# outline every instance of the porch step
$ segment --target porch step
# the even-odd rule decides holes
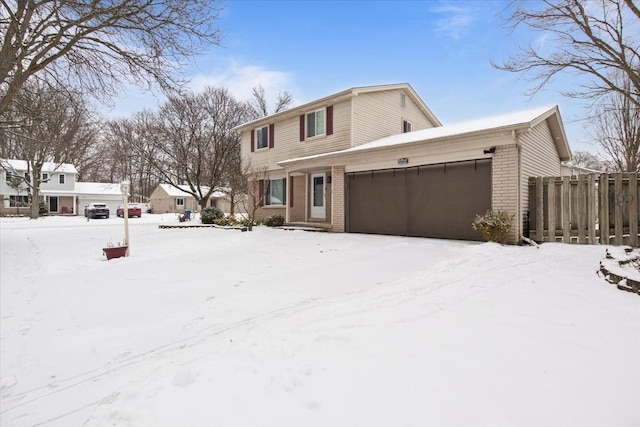
[[[331,224],[313,223],[288,223],[278,228],[285,230],[296,230],[316,232],[326,232],[331,230]]]

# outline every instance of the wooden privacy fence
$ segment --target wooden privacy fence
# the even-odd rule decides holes
[[[592,243],[639,246],[639,189],[637,173],[604,173],[561,177],[538,177],[529,179],[529,238],[538,241],[559,241],[567,243]]]

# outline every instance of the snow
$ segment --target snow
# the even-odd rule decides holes
[[[539,248],[403,237],[288,231],[258,227],[252,232],[207,228],[159,230],[158,225],[178,223],[175,214],[131,218],[131,257],[107,261],[100,248],[124,238],[123,219],[87,220],[82,217],[0,218],[0,251],[0,426],[322,426],[525,425],[640,425],[637,397],[640,393],[640,298],[605,282],[596,272],[605,254],[605,246],[543,244]]]
[[[77,194],[88,195],[103,195],[118,196],[122,199],[122,192],[121,187],[119,183],[107,183],[85,182],[75,182],[73,193]]]
[[[42,166],[41,172],[50,173],[56,172],[59,173],[68,173],[77,174],[77,170],[74,165],[66,163],[44,162]],[[29,170],[29,166],[28,162],[24,160],[8,159],[0,159],[4,163],[14,170],[17,171],[25,171]]]
[[[166,192],[168,196],[173,197],[183,197],[191,195],[191,189],[189,185],[179,185],[178,187],[168,184],[160,184],[160,187]],[[210,197],[217,198],[224,197],[224,192],[215,190]],[[201,186],[199,189],[202,194],[205,194],[209,191],[210,187],[206,186]]]

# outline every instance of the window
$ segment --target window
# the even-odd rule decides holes
[[[31,177],[29,173],[30,172],[25,172],[24,174],[24,178],[25,182],[30,183],[31,181]]]
[[[42,180],[43,182],[47,182],[49,178],[48,173],[42,173]]]
[[[178,206],[184,207],[185,203],[185,199],[183,198],[176,198],[175,201],[176,207],[180,207]]]
[[[13,179],[20,179],[20,177],[21,176],[12,174],[9,170],[5,171],[5,179],[7,183],[11,183]]]
[[[402,124],[403,128],[403,133],[411,132],[412,130],[412,126],[411,122],[409,122],[405,120],[404,119]]]
[[[286,180],[284,177],[283,179],[269,180],[265,180],[265,187],[264,191],[265,197],[265,205],[286,205]]]
[[[65,176],[64,174],[60,174],[59,177],[59,182],[60,184],[64,184],[65,182]]]
[[[306,136],[307,138],[325,134],[325,109],[321,109],[310,113],[307,113],[306,118]]]
[[[29,197],[27,196],[22,196],[10,195],[9,197],[10,207],[24,207],[29,206]]]
[[[269,128],[268,126],[264,126],[264,127],[257,129],[256,131],[257,149],[266,148],[269,146],[268,136],[269,134]]]

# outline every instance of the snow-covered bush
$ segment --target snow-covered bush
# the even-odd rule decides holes
[[[483,215],[477,215],[472,225],[473,229],[481,234],[485,240],[501,243],[505,243],[507,237],[511,228],[512,222],[514,216],[504,211],[495,211],[489,210]]]
[[[280,215],[272,215],[266,218],[265,218],[263,223],[267,226],[272,227],[282,226],[284,223],[284,218]]]
[[[215,220],[224,217],[224,213],[219,209],[215,207],[208,207],[204,208],[200,214],[201,222],[204,224],[213,224]]]

